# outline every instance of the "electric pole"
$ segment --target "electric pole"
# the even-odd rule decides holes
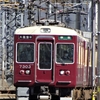
[[[92,65],[91,63],[92,67],[92,87],[96,86],[95,85],[95,25],[96,27],[95,22],[96,18],[94,17],[96,16],[95,13],[95,4],[94,0],[92,0],[91,4],[92,2],[91,13],[91,18],[92,16],[91,23],[91,33],[92,31],[91,37],[92,51],[92,55],[91,60],[92,58]]]
[[[97,64],[97,100],[100,100],[100,0],[98,0],[98,51]]]

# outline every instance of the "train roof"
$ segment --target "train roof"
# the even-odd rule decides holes
[[[28,27],[16,29],[15,34],[16,35],[64,35],[77,36],[81,36],[79,37],[83,38],[81,34],[73,29],[65,27],[53,26],[30,26],[32,27]],[[51,32],[49,33],[40,32],[41,28],[42,30],[43,28],[47,28],[51,30]],[[85,39],[85,38],[84,37],[84,39]]]
[[[35,34],[33,35],[37,34],[35,35],[40,34],[38,35],[42,34],[40,35],[44,34],[44,32],[42,33],[40,33],[40,30],[43,28],[48,28],[52,31],[51,32],[46,34],[46,32],[45,35],[59,35],[57,34],[61,35],[59,34],[64,35],[77,35],[77,32],[76,31],[69,28],[60,27],[56,26],[32,26],[34,27],[30,27],[20,28],[15,31],[16,36],[18,33],[18,35],[21,34],[25,34],[23,35],[30,34],[32,35]]]

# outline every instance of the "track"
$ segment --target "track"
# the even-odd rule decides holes
[[[12,83],[10,84],[9,85],[5,79],[3,81],[1,78],[0,83],[0,100],[15,100],[16,96],[16,93],[15,88]]]
[[[10,90],[6,91],[8,90],[2,90],[4,91],[0,90],[0,100],[17,100],[15,99],[16,97],[16,91],[14,90]]]

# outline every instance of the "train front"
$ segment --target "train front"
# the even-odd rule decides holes
[[[52,97],[67,96],[71,96],[71,92],[76,85],[76,67],[75,54],[75,50],[76,36],[72,36],[69,32],[68,35],[60,33],[62,29],[61,27],[60,32],[58,28],[56,30],[58,29],[58,32],[56,33],[53,32],[54,28],[51,27],[51,29],[47,27],[42,27],[44,28],[38,28],[41,29],[41,33],[37,32],[37,31],[32,34],[25,34],[25,30],[27,31],[25,28],[24,31],[24,35],[23,33],[22,35],[23,31],[19,34],[20,33],[15,34],[15,43],[14,47],[15,51],[14,56],[14,85],[17,87],[29,87],[29,93],[32,97],[35,93],[37,95],[36,98],[43,98],[41,97],[45,94],[49,95],[48,99],[49,98],[51,98],[51,93],[52,95]],[[34,93],[30,91],[34,90]],[[67,33],[66,29],[63,31],[66,31]],[[27,29],[29,30],[33,29],[31,28],[32,29]],[[51,31],[52,33],[49,32]]]

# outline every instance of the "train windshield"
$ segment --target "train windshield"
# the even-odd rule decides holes
[[[52,65],[52,43],[48,42],[43,43],[42,41],[40,44],[39,42],[39,68],[42,69],[51,69]]]
[[[17,61],[20,62],[34,62],[34,44],[32,43],[18,43],[17,46]]]
[[[56,62],[59,63],[73,63],[74,53],[74,44],[57,44],[57,49]]]

